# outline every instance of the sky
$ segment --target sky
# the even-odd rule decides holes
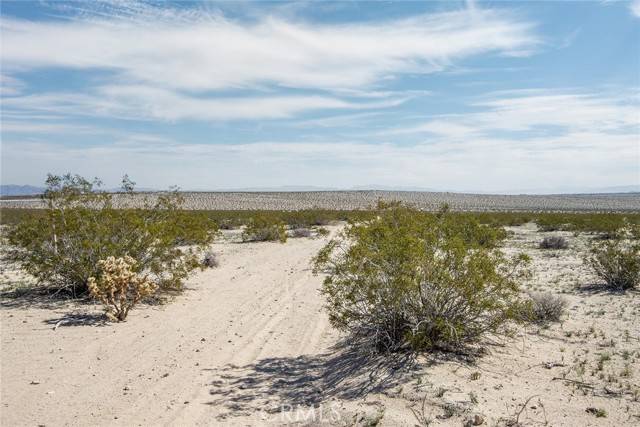
[[[119,2],[4,1],[0,4],[1,184],[42,185],[47,173],[72,173],[101,178],[107,187],[116,186],[126,172],[140,187],[160,189],[175,185],[186,190],[295,187],[423,189],[476,192],[576,192],[623,186],[640,186],[640,1],[562,1],[190,2]]]

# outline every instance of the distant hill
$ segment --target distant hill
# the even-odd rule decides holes
[[[0,185],[0,196],[16,196],[35,195],[42,194],[46,189],[42,187],[33,186],[29,185]]]

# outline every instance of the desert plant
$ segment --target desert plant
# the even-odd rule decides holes
[[[89,277],[88,282],[88,288],[91,296],[101,301],[105,307],[106,316],[115,321],[124,321],[132,308],[143,298],[153,294],[158,286],[145,276],[141,277],[137,274],[135,268],[137,263],[132,257],[116,258],[112,256],[97,262],[101,272],[98,277]]]
[[[242,234],[242,239],[244,242],[253,241],[278,241],[282,243],[286,242],[287,236],[285,224],[279,220],[263,215],[255,215],[246,226]]]
[[[530,305],[528,306],[529,310],[527,312],[529,321],[541,325],[546,325],[552,322],[558,322],[566,311],[567,301],[564,297],[554,295],[550,293],[540,293],[530,295]]]
[[[159,194],[152,200],[145,200],[144,208],[132,209],[117,209],[113,206],[111,194],[99,190],[100,183],[97,179],[91,182],[81,177],[68,174],[64,176],[48,175],[47,188],[43,198],[47,205],[43,213],[25,218],[7,232],[10,246],[6,258],[19,264],[26,271],[42,282],[57,288],[71,291],[74,295],[83,294],[87,291],[88,279],[99,274],[98,261],[112,256],[118,258],[128,255],[137,261],[135,265],[136,272],[146,272],[162,289],[179,289],[183,281],[193,269],[200,267],[200,254],[213,239],[217,230],[215,222],[198,213],[186,213],[180,209],[182,201],[177,191]],[[133,183],[125,176],[123,183],[124,192],[119,197],[133,197]]]
[[[539,247],[541,249],[567,249],[569,246],[567,241],[564,237],[558,236],[550,236],[545,238],[540,242]]]
[[[607,285],[615,289],[622,290],[631,289],[637,287],[640,282],[640,243],[633,241],[630,242],[624,239],[618,238],[619,239],[610,240],[594,245],[585,260],[587,264],[600,279],[604,280]]]
[[[217,255],[213,252],[211,251],[207,251],[204,255],[202,259],[202,264],[204,267],[211,268],[215,268],[219,266],[219,263]]]
[[[312,231],[308,228],[301,228],[296,227],[298,228],[293,228],[290,232],[291,237],[298,238],[310,237],[313,235]]]
[[[326,299],[330,320],[333,325],[381,351],[391,351],[407,348],[419,350],[456,347],[478,339],[487,334],[499,334],[509,319],[518,320],[520,301],[517,280],[527,259],[523,254],[508,261],[498,249],[485,247],[473,236],[485,236],[487,231],[475,221],[466,222],[454,220],[451,214],[430,215],[398,204],[386,205],[381,204],[374,219],[348,226],[339,238],[331,240],[314,259],[316,272],[327,272],[322,291]]]

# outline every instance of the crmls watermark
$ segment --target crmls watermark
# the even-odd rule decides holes
[[[339,403],[333,402],[328,404],[321,404],[313,406],[282,404],[277,411],[264,409],[260,409],[258,415],[262,422],[271,422],[275,424],[296,423],[336,423],[342,419],[340,409]]]

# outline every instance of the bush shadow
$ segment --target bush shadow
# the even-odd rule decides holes
[[[617,295],[636,294],[640,293],[638,290],[630,289],[624,290],[610,286],[603,282],[597,283],[591,283],[583,284],[576,286],[573,290],[576,294],[595,295]]]
[[[69,313],[57,318],[48,319],[43,321],[44,324],[52,325],[55,329],[59,327],[86,326],[107,326],[107,317],[103,314],[98,314],[75,312],[73,313]]]
[[[87,297],[80,297],[72,295],[70,292],[61,290],[57,288],[45,286],[28,286],[0,292],[0,307],[6,309],[10,308],[19,309],[33,308],[46,309],[58,309],[67,307],[70,303],[84,305],[88,305],[93,302]]]
[[[348,346],[341,342],[325,354],[293,357],[264,358],[252,364],[241,367],[230,365],[217,369],[205,369],[213,372],[217,378],[211,383],[210,395],[214,398],[206,404],[223,408],[222,419],[228,416],[252,414],[256,411],[279,412],[284,405],[293,406],[317,406],[326,401],[333,399],[352,400],[361,398],[370,393],[378,393],[395,387],[409,380],[412,372],[420,368],[413,353],[402,353],[387,355],[379,355],[363,352],[353,345]]]

